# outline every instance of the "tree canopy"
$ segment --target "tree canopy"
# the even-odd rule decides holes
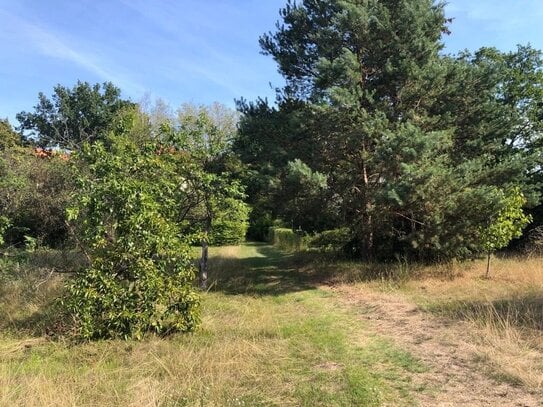
[[[298,220],[305,230],[323,229],[328,224],[350,227],[353,247],[360,256],[387,257],[399,252],[424,257],[470,256],[482,250],[480,226],[502,208],[503,202],[494,198],[503,187],[519,186],[533,204],[540,200],[534,175],[541,170],[539,94],[542,85],[540,53],[528,47],[519,47],[517,52],[505,54],[491,48],[455,56],[443,56],[441,37],[449,31],[443,3],[430,0],[383,1],[325,0],[291,1],[281,10],[276,32],[263,35],[259,41],[264,53],[273,57],[286,80],[286,86],[278,91],[278,106],[272,107],[262,100],[255,103],[239,102],[239,108],[244,114],[235,148],[256,179],[249,179],[250,200],[255,206],[254,215],[283,218],[288,223],[301,213],[313,212],[310,201],[295,198],[301,191],[292,189],[291,162],[302,161],[312,171],[323,175],[327,182],[320,191],[319,226],[311,219]],[[311,188],[302,186],[303,194]]]
[[[21,138],[19,134],[15,132],[15,131],[7,119],[0,119],[0,150],[4,150],[7,148],[13,147],[17,145],[21,144]]]
[[[115,117],[122,109],[134,106],[132,102],[121,98],[121,90],[109,82],[92,85],[87,82],[78,81],[73,88],[57,85],[51,98],[40,92],[38,96],[38,103],[34,108],[33,112],[20,112],[15,116],[20,123],[20,129],[28,139],[43,147],[56,146],[73,150],[79,149],[85,141],[92,143],[105,137],[109,128]]]

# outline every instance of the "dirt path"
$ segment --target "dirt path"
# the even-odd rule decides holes
[[[530,393],[524,389],[505,383],[499,383],[486,376],[474,360],[473,348],[469,345],[468,327],[465,323],[441,319],[419,310],[417,306],[398,293],[391,295],[353,286],[339,286],[331,289],[338,293],[342,302],[356,308],[373,329],[381,335],[389,338],[421,360],[430,369],[426,372],[417,374],[414,378],[416,384],[432,389],[419,394],[418,400],[421,406],[523,406],[530,407],[543,406],[543,395]]]

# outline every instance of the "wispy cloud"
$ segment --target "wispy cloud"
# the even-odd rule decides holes
[[[236,95],[241,95],[249,91],[245,85],[253,77],[258,76],[254,65],[247,64],[246,52],[247,46],[240,46],[240,33],[227,23],[221,25],[216,22],[220,20],[228,22],[243,20],[238,7],[233,7],[219,1],[201,2],[196,2],[191,7],[181,8],[177,1],[165,0],[161,3],[161,7],[156,7],[154,3],[143,0],[120,0],[124,6],[134,11],[147,21],[148,30],[151,26],[154,33],[162,31],[164,40],[173,47],[184,55],[182,59],[165,56],[166,63],[164,68],[158,68],[159,72],[172,79],[182,71],[196,75]],[[257,47],[257,42],[256,38],[242,38]],[[258,58],[258,48],[253,54]],[[173,71],[175,75],[168,75]]]
[[[24,46],[29,47],[42,55],[70,62],[90,72],[104,80],[111,81],[120,86],[131,93],[136,93],[140,94],[144,92],[144,88],[138,84],[126,79],[126,77],[118,74],[114,68],[108,67],[107,63],[91,53],[81,50],[81,47],[71,43],[71,41],[57,33],[40,25],[27,21],[4,11],[0,10],[0,16],[9,32],[9,38],[4,38],[4,40],[16,42],[20,46]]]
[[[496,31],[518,28],[524,25],[539,24],[540,19],[543,18],[543,1],[539,0],[503,0],[499,1],[493,0],[480,0],[476,1],[470,0],[451,0],[447,7],[450,12],[457,13],[462,12],[471,20],[479,21],[485,24],[493,24],[492,29]]]

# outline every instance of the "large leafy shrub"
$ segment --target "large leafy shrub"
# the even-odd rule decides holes
[[[148,331],[160,334],[191,331],[198,324],[198,297],[193,289],[194,272],[186,240],[180,235],[178,220],[184,196],[188,193],[185,183],[178,170],[180,164],[175,152],[165,153],[163,147],[153,142],[140,144],[119,137],[111,141],[107,150],[101,142],[84,148],[77,156],[82,163],[81,186],[75,205],[69,211],[69,216],[79,232],[81,246],[89,258],[91,267],[78,273],[68,286],[68,294],[64,301],[65,308],[73,317],[75,334],[83,339],[110,338],[118,337],[139,339]]]

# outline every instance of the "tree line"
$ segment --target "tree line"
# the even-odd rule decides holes
[[[276,217],[311,233],[344,226],[350,232],[344,248],[359,257],[385,260],[398,255],[427,260],[477,256],[488,248],[489,230],[503,231],[503,215],[515,200],[519,206],[509,219],[517,226],[515,233],[508,233],[505,245],[533,218],[532,228],[541,225],[541,199],[543,100],[543,77],[541,52],[528,46],[519,46],[515,52],[501,52],[491,47],[450,56],[443,53],[442,35],[448,35],[451,21],[444,16],[444,4],[431,1],[312,1],[288,2],[275,32],[262,35],[260,42],[264,54],[273,56],[287,84],[278,91],[275,106],[264,100],[238,102],[238,108],[243,114],[234,150],[248,167],[249,175],[245,181],[253,210],[250,233],[258,237]],[[518,211],[523,208],[530,213],[525,217]]]

